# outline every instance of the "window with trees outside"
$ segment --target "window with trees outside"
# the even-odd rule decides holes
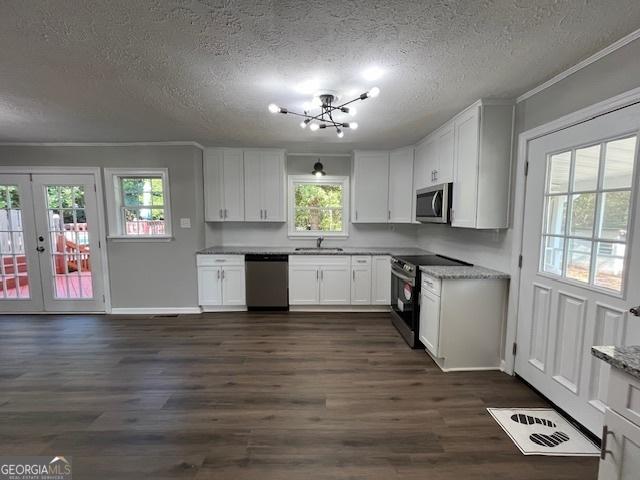
[[[332,176],[316,177],[310,176],[289,176],[289,236],[348,236],[348,214],[347,201],[349,197],[348,186],[348,177],[340,177]]]
[[[168,177],[166,169],[144,170],[146,171],[122,169],[123,170],[107,170],[107,175],[111,177],[113,182],[113,191],[108,193],[108,202],[110,217],[110,235],[116,237],[141,238],[166,238],[171,236],[168,189]]]
[[[542,237],[540,271],[561,277],[572,282],[619,294],[623,292],[627,259],[629,225],[633,194],[633,184],[637,137],[635,135],[611,140],[550,155],[547,160],[545,196],[545,210]]]

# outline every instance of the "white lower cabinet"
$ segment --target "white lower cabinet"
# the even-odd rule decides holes
[[[348,257],[338,265],[322,265],[320,268],[319,296],[320,300],[320,305],[346,305],[350,303],[350,272],[349,259]]]
[[[315,305],[319,304],[319,267],[314,264],[297,263],[293,261],[290,256],[289,267],[289,303],[292,305]]]
[[[350,301],[350,270],[351,256],[339,256],[291,255],[289,259],[289,305],[348,305]]]
[[[204,311],[227,310],[246,310],[244,255],[197,255],[198,297],[199,304]]]
[[[351,305],[370,305],[372,296],[372,279],[371,256],[352,256],[351,263]]]
[[[506,306],[508,281],[504,279],[439,279],[423,273],[421,283],[420,316],[418,335],[427,352],[443,371],[496,369],[500,367],[501,328],[506,314]]]
[[[372,273],[371,296],[371,304],[389,306],[391,301],[391,257],[387,255],[383,255],[381,256],[372,256]]]
[[[438,348],[439,344],[440,316],[440,296],[435,294],[428,290],[423,285],[421,293],[420,318],[419,327],[419,338],[427,350],[436,357],[440,354]]]
[[[608,406],[605,412],[602,445],[602,453],[599,470],[598,480],[635,480],[639,478],[640,468],[640,403],[638,399],[640,395],[640,380],[619,369],[612,367],[609,379],[608,400]]]

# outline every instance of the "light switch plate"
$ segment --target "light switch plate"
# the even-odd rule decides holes
[[[191,228],[191,219],[189,218],[180,218],[180,227],[183,228]]]

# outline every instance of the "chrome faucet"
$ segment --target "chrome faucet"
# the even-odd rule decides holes
[[[321,236],[317,238],[316,243],[318,249],[321,248],[322,243],[325,237]]]

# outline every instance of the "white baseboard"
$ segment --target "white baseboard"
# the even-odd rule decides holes
[[[247,306],[232,306],[227,305],[227,306],[201,306],[201,312],[247,312]]]
[[[365,305],[291,305],[288,311],[295,312],[366,312],[390,312],[390,306],[376,305],[367,306]]]
[[[126,308],[112,308],[110,313],[113,315],[161,315],[184,314],[197,314],[201,313],[201,309],[197,307],[150,307],[130,308],[124,307]]]

